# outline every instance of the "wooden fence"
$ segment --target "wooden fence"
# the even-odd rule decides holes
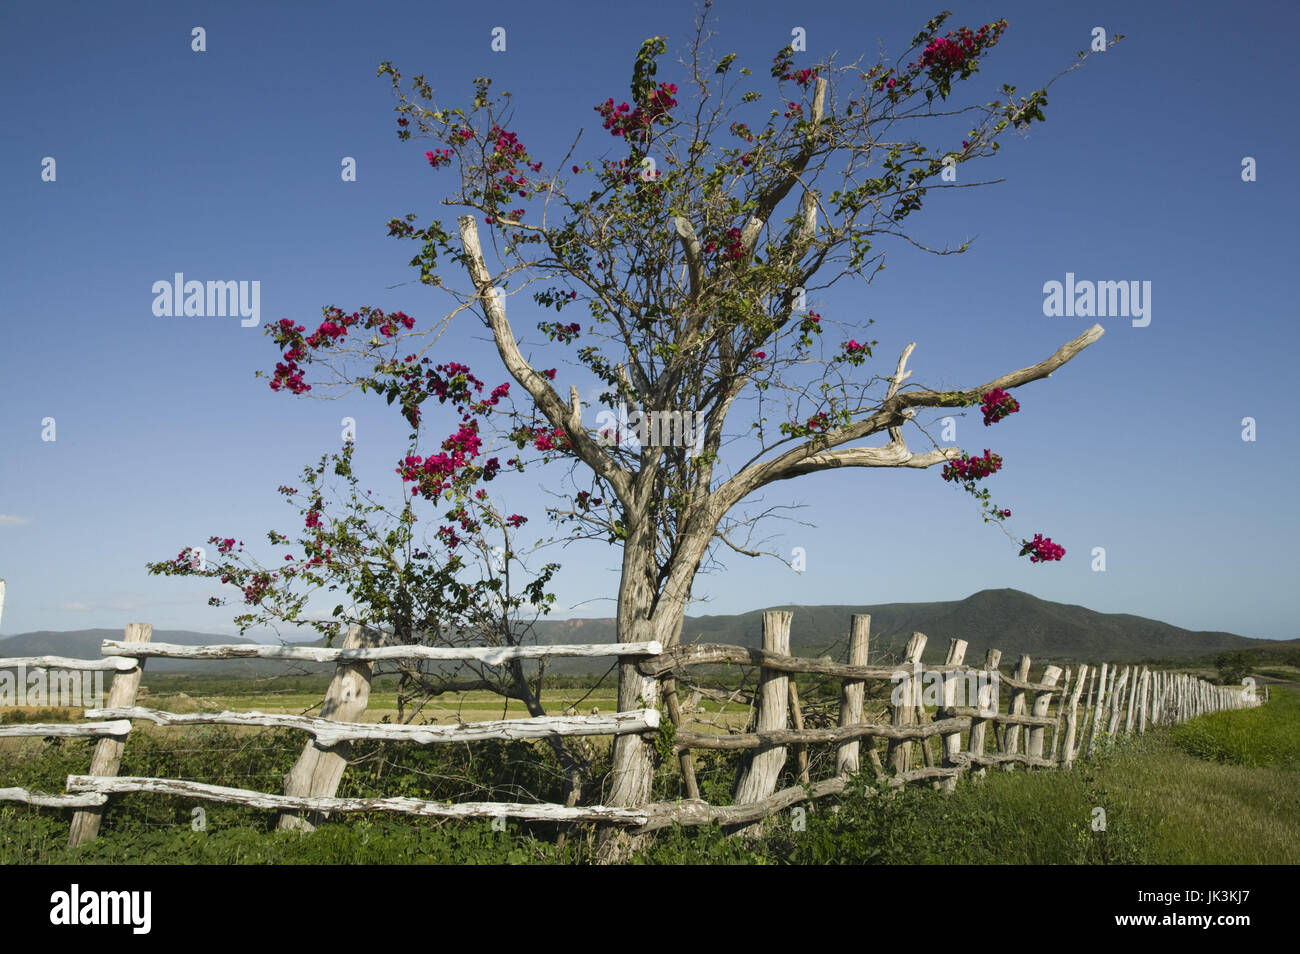
[[[762,649],[697,643],[665,650],[659,643],[473,648],[376,645],[382,634],[354,624],[340,648],[239,645],[186,646],[152,643],[149,624],[129,624],[122,641],[105,641],[98,661],[54,657],[0,658],[0,671],[15,667],[112,672],[106,706],[87,710],[82,723],[0,725],[0,737],[98,738],[88,775],[68,776],[65,793],[44,794],[0,787],[0,800],[74,810],[69,837],[73,847],[96,837],[108,796],[135,793],[165,794],[280,811],[279,827],[310,827],[331,812],[390,812],[446,818],[495,818],[618,825],[640,834],[677,823],[747,826],[796,803],[843,791],[863,766],[890,787],[920,782],[951,791],[963,775],[981,775],[988,769],[1066,769],[1107,741],[1212,712],[1258,705],[1253,688],[1217,686],[1188,674],[1114,665],[1045,666],[1036,682],[1030,679],[1031,659],[1021,655],[1011,677],[1000,673],[1001,651],[989,650],[981,667],[965,664],[966,641],[951,639],[943,665],[921,665],[928,637],[913,633],[900,665],[869,665],[870,616],[853,616],[846,663],[789,655],[791,611],[766,611]],[[504,802],[449,803],[411,798],[335,798],[352,741],[398,740],[417,745],[504,739],[640,734],[649,743],[662,736],[659,709],[465,723],[453,726],[362,723],[375,661],[398,659],[467,661],[496,665],[516,660],[579,656],[634,658],[641,672],[667,686],[666,711],[686,797],[678,801],[621,806]],[[135,720],[164,725],[261,726],[302,730],[311,737],[278,794],[166,778],[118,777],[123,746]],[[260,658],[337,664],[319,717],[232,711],[178,714],[135,705],[143,667],[149,658],[204,660]],[[743,732],[690,732],[675,693],[691,667],[741,663],[759,669],[753,716]],[[700,797],[693,754],[705,750],[749,750],[730,806],[711,805]],[[807,729],[794,674],[816,675],[841,682],[837,725]],[[868,684],[889,682],[888,718],[867,719],[864,711]],[[811,778],[809,748],[834,747],[833,770],[824,778]],[[791,761],[795,784],[776,790]]]

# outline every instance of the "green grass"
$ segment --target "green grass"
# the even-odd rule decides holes
[[[312,864],[319,865],[386,864],[531,864],[564,863],[574,860],[579,846],[558,847],[553,842],[512,831],[494,831],[488,821],[435,826],[392,819],[360,819],[348,824],[328,824],[311,833],[265,830],[251,825],[197,832],[190,830],[143,830],[125,838],[110,833],[76,851],[67,850],[68,823],[52,816],[29,814],[6,818],[0,832],[0,857],[8,864],[60,863],[67,864]]]
[[[1300,864],[1300,693],[1278,687],[1267,706],[1204,717],[1176,728],[1102,745],[1097,758],[1066,772],[990,772],[979,782],[964,782],[951,797],[920,786],[890,798],[861,791],[772,817],[759,841],[746,842],[712,827],[664,831],[641,845],[633,860],[641,863],[860,864]],[[572,863],[590,860],[590,841],[577,833],[560,845],[555,826],[511,824],[502,833],[486,822],[443,822],[375,814],[340,818],[314,833],[274,832],[275,813],[150,795],[132,795],[110,801],[101,839],[75,852],[66,850],[69,812],[0,804],[0,863],[458,863]],[[402,795],[459,800],[558,797],[559,777],[545,747],[517,742],[419,748],[387,744],[359,745],[339,795]],[[179,777],[272,791],[302,747],[302,733],[266,732],[250,735],[212,727],[131,736],[120,773]],[[0,753],[0,784],[60,792],[66,775],[86,771],[93,742],[44,742]],[[711,802],[726,803],[738,761],[728,752],[700,758],[699,775]],[[207,831],[191,831],[192,810],[199,803],[206,809]],[[673,779],[665,772],[657,784],[656,797],[674,797]]]
[[[1214,713],[1173,728],[1171,734],[1176,745],[1189,754],[1205,760],[1249,767],[1275,767],[1293,771],[1300,770],[1300,695],[1293,691],[1280,689],[1272,693],[1269,704],[1252,709]]]
[[[914,864],[1300,864],[1300,767],[1296,763],[1300,715],[1300,694],[1278,689],[1267,706],[1204,717],[1170,730],[1103,744],[1095,760],[1077,763],[1071,772],[988,772],[983,782],[960,785],[950,797],[925,788],[913,788],[895,798],[848,798],[820,801],[804,818],[805,829],[797,832],[791,811],[771,818],[762,843],[745,848],[716,829],[675,831],[663,836],[639,858],[645,862]],[[1208,757],[1185,748],[1187,738],[1217,740],[1216,746],[1201,745]],[[1216,757],[1224,752],[1236,753],[1243,762]]]

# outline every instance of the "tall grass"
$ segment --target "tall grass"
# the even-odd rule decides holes
[[[1103,745],[1095,759],[1065,772],[989,772],[981,782],[964,782],[952,796],[919,787],[888,797],[867,790],[865,778],[854,792],[772,817],[759,841],[745,842],[714,827],[667,830],[646,841],[632,860],[648,864],[738,863],[749,864],[1300,864],[1300,695],[1280,688],[1267,706],[1206,716],[1175,728]],[[310,835],[274,831],[275,813],[207,804],[207,831],[192,832],[190,800],[136,794],[112,800],[100,839],[74,852],[67,850],[68,812],[0,804],[0,863],[552,863],[590,861],[590,840],[572,836],[561,843],[556,826],[515,824],[502,833],[486,822],[464,823],[375,815],[339,817]],[[442,798],[507,797],[527,792],[549,800],[558,797],[559,775],[541,750],[522,743],[395,750],[358,746],[367,759],[346,772],[340,795],[400,794]],[[275,732],[236,736],[214,728],[202,736],[142,734],[128,744],[121,774],[164,775],[271,790],[301,748],[301,737]],[[0,781],[34,790],[61,791],[65,775],[85,772],[93,742],[54,742],[40,747],[39,757],[15,752],[0,760]],[[710,800],[725,802],[738,761],[719,758],[700,762]]]
[[[1174,727],[1171,734],[1176,745],[1189,754],[1206,760],[1250,767],[1271,767],[1300,771],[1300,695],[1292,690],[1280,689],[1272,694],[1268,704],[1257,708],[1214,713]]]

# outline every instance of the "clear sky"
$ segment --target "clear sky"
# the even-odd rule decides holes
[[[390,81],[375,74],[381,60],[429,79],[440,107],[469,106],[476,75],[513,94],[514,131],[551,171],[582,129],[577,161],[619,155],[593,106],[627,99],[634,53],[649,35],[669,37],[658,77],[689,91],[677,59],[695,32],[692,0],[652,3],[67,3],[6,2],[0,10],[0,254],[5,298],[0,327],[0,576],[9,582],[1,633],[124,626],[129,621],[231,634],[233,610],[208,608],[205,582],[147,576],[143,566],[215,535],[239,537],[269,564],[268,527],[292,533],[300,518],[274,490],[340,444],[341,418],[354,417],[363,484],[396,496],[406,425],[374,394],[322,401],[271,393],[264,377],[279,356],[263,328],[285,317],[314,329],[323,306],[401,308],[425,327],[449,311],[450,298],[413,280],[412,245],[387,237],[386,221],[411,211],[451,223],[462,211],[440,206],[454,175],[426,164],[427,141],[398,142]],[[807,572],[738,556],[697,582],[695,614],[737,612],[771,605],[952,600],[985,588],[1013,587],[1053,600],[1252,636],[1297,637],[1297,355],[1296,226],[1300,211],[1294,44],[1300,17],[1290,2],[1017,3],[953,2],[952,26],[1008,18],[1011,28],[969,87],[987,101],[1005,81],[1027,92],[1071,63],[1099,26],[1126,39],[1053,87],[1045,122],[1006,140],[999,158],[978,168],[1004,184],[938,194],[908,225],[933,245],[976,239],[968,254],[937,259],[896,243],[873,283],[847,278],[810,304],[848,327],[874,317],[875,361],[863,370],[886,375],[911,340],[913,381],[936,387],[974,384],[1038,361],[1098,320],[1108,333],[1050,379],[1017,390],[1022,412],[986,431],[975,411],[958,420],[958,446],[1002,453],[1006,466],[989,483],[1017,539],[1042,531],[1068,549],[1063,562],[1033,565],[934,470],[849,470],[774,484],[765,503],[805,505],[792,524],[772,524],[775,547],[806,550]],[[721,1],[714,6],[712,51],[735,52],[769,102],[780,100],[767,66],[798,26],[808,35],[796,67],[898,53],[940,5]],[[152,286],[179,271],[188,279],[260,281],[260,327],[242,327],[239,318],[155,317]],[[1066,278],[1151,282],[1151,321],[1045,316],[1043,284]],[[588,542],[564,550],[557,616],[612,616],[618,553]],[[491,385],[508,379],[475,316],[463,312],[434,353],[469,364]],[[542,487],[559,489],[562,468],[492,486],[544,530]],[[522,294],[510,304],[516,329],[530,331],[542,313]],[[561,362],[558,386],[587,381]],[[357,182],[341,180],[342,158],[356,159]],[[193,27],[206,29],[206,52],[191,51]],[[1242,181],[1243,158],[1256,159],[1257,181]],[[44,157],[56,159],[56,181],[41,181]],[[1093,570],[1092,548],[1105,547],[1106,571]],[[493,28],[505,27],[506,50],[491,49]],[[1245,417],[1255,419],[1256,440],[1242,440]],[[42,440],[44,418],[55,419],[55,441]],[[449,261],[444,276],[468,288]]]

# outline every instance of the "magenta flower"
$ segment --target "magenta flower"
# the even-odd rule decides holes
[[[1022,541],[1023,545],[1020,555],[1031,554],[1030,559],[1033,563],[1052,561],[1058,561],[1065,555],[1065,549],[1040,533],[1034,535],[1033,541]]]
[[[997,472],[1002,467],[1002,458],[986,449],[981,457],[971,458],[964,454],[961,458],[945,465],[942,476],[945,481],[958,479],[971,481],[981,479]]]
[[[994,389],[983,396],[981,406],[985,427],[990,425],[1021,409],[1019,402],[1002,389]]]

